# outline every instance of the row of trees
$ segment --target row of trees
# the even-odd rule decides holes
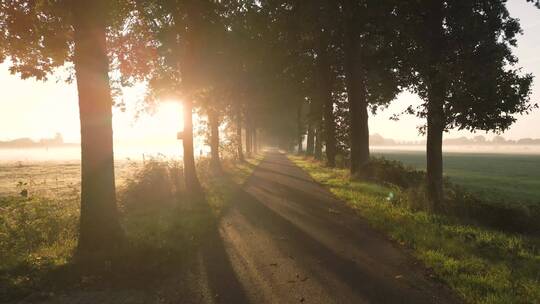
[[[503,131],[515,121],[514,114],[527,112],[535,106],[528,101],[532,76],[521,73],[515,66],[518,60],[512,53],[520,27],[518,21],[510,16],[502,0],[441,1],[295,0],[97,0],[93,1],[63,0],[0,0],[0,60],[9,59],[12,71],[24,78],[33,77],[44,80],[59,67],[71,63],[78,90],[81,127],[82,171],[81,218],[79,252],[109,251],[122,241],[122,231],[118,222],[115,193],[111,106],[115,103],[110,88],[142,82],[148,84],[147,104],[151,105],[171,97],[183,100],[184,130],[182,134],[186,188],[196,192],[202,191],[195,169],[192,115],[194,109],[208,116],[213,168],[219,172],[219,126],[224,123],[233,130],[237,157],[242,159],[245,153],[255,152],[261,135],[266,143],[289,147],[295,142],[301,151],[307,135],[305,153],[327,161],[328,166],[335,166],[338,153],[350,159],[350,170],[353,175],[360,175],[369,161],[369,113],[386,106],[403,90],[415,91],[424,101],[420,107],[406,110],[427,120],[421,131],[427,133],[427,156],[428,186],[430,197],[436,206],[443,199],[442,178],[442,133],[451,128]]]
[[[521,31],[518,21],[510,16],[503,1],[343,1],[318,1],[320,8],[313,10],[313,19],[320,21],[315,29],[305,29],[305,34],[313,38],[313,63],[318,66],[314,78],[322,92],[310,102],[310,112],[317,113],[321,103],[325,115],[309,115],[306,153],[319,157],[317,147],[313,148],[311,125],[324,126],[319,133],[325,133],[326,158],[328,166],[334,166],[336,154],[341,153],[350,158],[351,175],[361,174],[369,161],[369,138],[368,121],[369,113],[387,105],[403,90],[413,91],[424,101],[419,108],[408,107],[405,112],[423,117],[427,123],[419,130],[427,135],[427,172],[428,194],[436,210],[443,199],[443,176],[442,145],[443,133],[451,128],[503,132],[515,121],[514,114],[526,113],[536,106],[528,101],[532,77],[516,68],[517,59],[511,52],[516,43],[516,36]],[[281,9],[304,11],[301,1],[288,1]],[[302,143],[303,129],[299,127],[299,148]],[[334,115],[342,115],[341,120]]]

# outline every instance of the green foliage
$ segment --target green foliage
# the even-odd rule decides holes
[[[536,219],[540,216],[540,206],[536,204],[525,204],[518,201],[507,201],[500,198],[494,201],[473,192],[467,187],[453,183],[453,179],[445,179],[445,199],[439,212],[449,215],[458,217],[464,220],[507,231],[536,234],[540,232],[540,225]],[[383,157],[375,157],[357,177],[384,185],[393,189],[391,197],[392,201],[400,204],[413,210],[432,211],[433,207],[427,195],[425,171],[417,170],[410,166],[405,166],[402,162],[395,160],[388,160]]]
[[[30,296],[46,299],[64,291],[85,289],[98,290],[114,285],[115,290],[139,288],[154,294],[163,281],[175,276],[182,277],[189,267],[205,235],[215,228],[216,222],[221,213],[232,200],[233,195],[240,184],[248,177],[259,160],[259,156],[241,163],[224,160],[225,175],[213,176],[210,172],[207,160],[201,160],[198,164],[206,194],[206,198],[195,198],[185,195],[181,171],[181,167],[178,162],[162,158],[153,158],[142,165],[131,162],[130,175],[118,194],[121,211],[120,219],[126,235],[126,243],[102,264],[87,259],[79,260],[73,257],[78,235],[79,207],[77,195],[67,196],[64,192],[58,197],[43,197],[36,195],[29,198],[8,196],[0,198],[0,292],[0,302],[14,301]],[[55,167],[46,167],[53,172]]]
[[[166,204],[174,203],[176,195],[181,196],[184,187],[183,180],[183,169],[178,161],[168,160],[162,157],[148,159],[142,167],[134,172],[131,178],[126,181],[126,185],[120,195],[120,201],[121,205],[127,212],[135,210],[143,211],[149,208],[158,208]],[[136,167],[137,163],[132,165]]]
[[[421,117],[427,117],[428,103],[433,107],[440,107],[444,129],[489,130],[497,132],[505,131],[516,119],[514,114],[528,113],[538,106],[530,101],[532,75],[523,73],[517,66],[518,59],[512,52],[517,43],[517,37],[522,31],[518,20],[510,16],[505,1],[472,1],[462,2],[456,1],[438,2],[424,1],[408,2],[402,1],[398,7],[398,14],[409,18],[404,30],[410,41],[410,55],[405,62],[416,72],[411,74],[410,84],[425,102],[415,113]],[[435,101],[437,93],[441,100]]]
[[[404,188],[416,187],[421,184],[422,184],[425,179],[425,175],[423,172],[415,170],[414,168],[405,166],[404,164],[398,161],[385,159],[384,156],[380,158],[372,158],[366,168],[359,173],[361,177],[369,179],[381,183],[389,183]]]
[[[39,281],[42,273],[67,263],[76,245],[79,210],[79,205],[75,199],[46,198],[34,197],[29,198],[21,197],[0,197],[0,249],[0,287],[0,301],[3,294],[9,292],[17,292],[19,287],[26,286],[30,280]]]
[[[433,271],[435,276],[447,283],[469,303],[535,303],[540,301],[539,277],[540,269],[540,240],[532,237],[501,232],[469,224],[457,217],[430,214],[424,211],[416,211],[397,201],[388,200],[389,196],[395,189],[387,186],[359,181],[351,181],[346,171],[342,169],[331,169],[323,167],[319,163],[295,157],[289,157],[297,164],[306,170],[316,180],[326,186],[338,197],[355,209],[375,227],[385,232],[398,243],[411,249],[414,255]]]
[[[74,36],[72,2],[67,0],[47,1],[43,0],[31,1],[11,1],[1,0],[0,5],[0,63],[9,58],[10,72],[19,74],[22,79],[33,77],[39,80],[46,80],[48,76],[67,63],[73,62],[74,56],[73,52]],[[116,33],[120,31],[123,21],[129,15],[131,1],[117,0],[108,1],[99,0],[92,3],[100,13],[100,19],[108,25],[111,33]],[[71,81],[73,74],[66,80]]]

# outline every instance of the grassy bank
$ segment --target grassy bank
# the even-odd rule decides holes
[[[183,185],[181,166],[176,162],[164,159],[154,159],[142,165],[135,165],[118,192],[121,221],[126,237],[126,244],[105,265],[74,261],[72,257],[76,246],[79,215],[79,191],[63,192],[57,196],[45,196],[31,195],[27,197],[5,196],[0,198],[0,302],[16,302],[22,299],[31,302],[64,297],[71,291],[84,292],[99,290],[150,290],[151,294],[172,277],[181,277],[182,270],[186,270],[207,234],[215,230],[217,219],[230,202],[236,190],[250,174],[260,158],[255,158],[243,163],[228,161],[223,161],[224,175],[215,175],[210,172],[207,161],[201,160],[198,164],[198,171],[205,190],[205,196],[196,198],[188,196]],[[96,297],[95,302],[104,302]]]
[[[308,172],[314,179],[325,186],[338,197],[345,201],[376,228],[384,232],[395,241],[411,250],[416,258],[432,269],[437,276],[448,284],[469,303],[540,303],[540,241],[536,238],[502,232],[466,223],[457,217],[430,214],[415,207],[414,197],[402,196],[396,185],[351,180],[347,170],[325,168],[321,163],[299,157],[290,156],[291,160]]]
[[[517,204],[521,203],[540,204],[540,155],[489,153],[450,153],[444,153],[445,176],[451,178],[452,182],[463,186],[481,197],[494,203]],[[420,170],[425,170],[426,157],[424,151],[388,151],[380,150],[372,153],[376,156],[381,156],[393,160],[397,160]]]

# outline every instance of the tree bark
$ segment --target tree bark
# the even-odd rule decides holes
[[[257,154],[258,152],[258,144],[257,135],[257,131],[256,127],[253,126],[252,129],[252,138],[253,150],[254,154]]]
[[[430,200],[433,204],[434,209],[439,210],[444,198],[443,191],[443,168],[442,145],[443,133],[444,129],[443,124],[442,108],[438,102],[438,97],[432,95],[428,109],[427,118],[428,122],[427,127],[427,144],[426,148],[427,166],[427,177],[428,195]],[[434,94],[438,94],[434,92],[429,95]]]
[[[220,159],[219,146],[219,118],[217,112],[211,109],[208,113],[208,117],[210,129],[210,136],[211,158],[211,166],[212,170],[216,173],[222,173],[222,168]]]
[[[80,226],[78,245],[78,253],[85,255],[92,252],[109,252],[117,246],[122,239],[122,232],[118,219],[118,214],[116,202],[112,126],[112,101],[109,82],[109,62],[107,57],[105,26],[103,22],[103,2],[80,1],[73,5],[75,37],[74,61],[79,99],[80,124],[81,128],[81,203]]]
[[[346,82],[349,105],[351,158],[350,171],[352,176],[357,175],[369,162],[370,153],[369,148],[369,141],[368,106],[366,90],[366,73],[362,65],[361,58],[361,46],[359,46],[356,17],[357,9],[352,0],[347,0],[345,3],[345,28],[344,43],[345,63],[344,67],[346,76]]]
[[[326,147],[326,159],[328,167],[335,167],[336,163],[336,140],[334,114],[334,101],[332,95],[332,75],[331,68],[328,56],[328,29],[324,29],[323,25],[319,39],[319,44],[317,52],[317,66],[319,81],[319,98],[321,99],[321,103],[324,119],[323,123]]]
[[[297,153],[299,154],[303,154],[303,131],[302,112],[302,105],[301,103],[297,111],[297,136],[298,143],[297,141],[298,148]]]
[[[314,154],[314,144],[315,140],[314,135],[315,137],[314,130],[313,126],[311,122],[311,121],[308,122],[307,133],[307,140],[306,151],[306,155],[311,156]]]
[[[323,137],[322,122],[320,119],[318,124],[315,130],[315,146],[314,155],[315,159],[320,160],[322,160],[322,153]]]
[[[238,107],[238,112],[237,110],[236,116],[237,130],[236,128],[237,134],[237,156],[239,161],[244,161],[243,147],[242,134],[242,117],[240,107]]]
[[[251,124],[249,120],[249,116],[247,114],[246,116],[245,132],[246,142],[246,153],[248,157],[251,157],[252,151],[252,139]]]
[[[429,44],[427,84],[428,93],[427,116],[427,128],[426,165],[428,196],[435,210],[439,210],[444,199],[443,176],[442,140],[445,127],[444,108],[444,103],[446,95],[446,85],[445,77],[441,69],[444,59],[444,45],[443,12],[442,2],[434,1],[430,5],[430,13],[427,17],[427,40]]]
[[[184,162],[184,175],[185,179],[186,189],[192,193],[195,194],[202,192],[202,188],[200,184],[199,180],[197,176],[194,154],[193,132],[192,111],[192,102],[185,99],[183,109],[184,125],[183,138],[182,138],[184,154],[183,156]]]
[[[335,134],[335,123],[334,119],[332,90],[331,69],[326,48],[327,46],[327,38],[321,38],[321,42],[319,48],[317,64],[318,66],[320,81],[320,96],[322,100],[323,108],[324,122],[323,124],[324,128],[327,165],[330,167],[335,167],[335,157],[337,152]]]

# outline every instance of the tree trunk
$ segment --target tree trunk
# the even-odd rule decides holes
[[[193,132],[192,111],[192,102],[185,100],[183,110],[184,121],[184,125],[183,138],[182,138],[184,154],[183,156],[184,162],[184,173],[185,179],[186,189],[194,194],[202,193],[202,188],[199,181],[197,176],[196,169],[194,154]]]
[[[307,133],[307,138],[306,155],[311,156],[314,154],[314,144],[315,140],[314,136],[315,136],[313,127],[311,121],[308,122]]]
[[[318,65],[320,81],[320,96],[322,100],[323,106],[324,124],[323,122],[324,129],[327,164],[330,168],[335,166],[336,147],[335,130],[335,124],[333,108],[332,86],[331,75],[331,69],[326,49],[327,45],[327,38],[321,38],[321,44],[319,48]]]
[[[301,103],[297,111],[297,136],[298,143],[297,141],[298,148],[297,152],[298,154],[302,154],[303,152],[303,132],[302,113],[302,105]]]
[[[185,8],[185,12],[174,12],[172,16],[175,26],[176,34],[184,33],[183,46],[176,49],[178,56],[181,60],[178,64],[178,68],[182,75],[182,86],[189,96],[196,91],[200,81],[197,68],[203,60],[200,56],[200,53],[195,50],[199,49],[201,36],[199,32],[201,28],[202,20],[198,3],[193,1],[187,1]],[[188,96],[183,103],[183,107],[184,127],[182,141],[183,144],[184,176],[186,188],[192,194],[198,194],[202,193],[202,188],[197,176],[194,153],[193,128],[193,123],[192,119],[193,111],[193,101]],[[184,29],[187,23],[187,31]]]
[[[442,152],[443,126],[442,107],[436,104],[435,96],[434,99],[429,98],[433,105],[428,106],[428,116],[426,156],[427,158],[427,177],[428,195],[430,200],[433,204],[435,210],[439,209],[444,197],[443,194],[443,161]]]
[[[430,5],[430,9],[431,13],[427,16],[427,25],[428,41],[430,45],[428,62],[429,68],[427,78],[428,95],[427,114],[427,137],[426,156],[427,166],[426,166],[428,194],[429,198],[432,203],[435,210],[440,210],[444,198],[443,179],[442,139],[445,127],[444,108],[444,102],[446,95],[446,90],[445,77],[440,67],[443,65],[444,43],[443,16],[443,7],[441,2],[437,1],[433,1]]]
[[[248,157],[251,157],[252,151],[252,138],[251,125],[249,121],[247,119],[249,118],[246,118],[245,134],[246,140],[246,153]]]
[[[219,152],[219,118],[217,112],[213,110],[209,110],[208,115],[209,124],[210,128],[210,136],[211,158],[211,166],[212,170],[216,173],[222,173],[222,169]]]
[[[258,146],[257,133],[257,129],[254,127],[252,127],[252,138],[253,150],[254,154],[257,154],[258,152]]]
[[[345,63],[344,67],[346,76],[346,82],[349,105],[351,158],[350,171],[352,176],[357,175],[369,162],[370,153],[369,146],[368,104],[366,90],[366,74],[361,61],[361,46],[359,45],[356,19],[357,9],[352,0],[347,0],[345,8],[345,30],[344,43]]]
[[[102,2],[80,1],[73,6],[75,37],[74,61],[79,99],[79,103],[81,134],[81,200],[80,231],[78,245],[78,253],[84,255],[93,252],[100,252],[107,253],[117,247],[122,237],[122,232],[118,219],[118,214],[116,201],[113,147],[112,118],[112,100],[109,83],[109,64],[107,56],[105,26],[102,21],[104,17]]]
[[[323,136],[322,125],[322,121],[319,120],[319,124],[317,126],[315,130],[315,146],[314,155],[315,159],[320,160],[322,160],[322,154]]]
[[[239,161],[244,161],[244,157],[242,143],[242,117],[240,108],[239,106],[236,117],[237,121],[237,156]]]

